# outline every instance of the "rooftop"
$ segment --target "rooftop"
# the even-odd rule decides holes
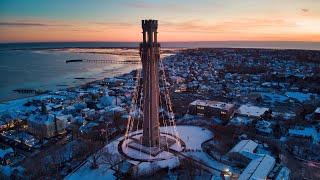
[[[40,124],[50,124],[54,121],[54,117],[55,118],[53,114],[42,114],[39,113],[31,115],[28,119],[33,122]]]
[[[264,154],[265,155],[259,155],[261,156],[257,158],[252,160],[242,173],[239,178],[239,180],[248,180],[265,179],[268,175],[270,171],[271,171],[275,164],[275,159],[272,157],[268,155]]]
[[[265,111],[269,110],[269,108],[260,107],[254,106],[242,105],[236,112],[236,113],[244,115],[254,116],[255,117],[259,117],[264,114]]]
[[[12,148],[9,148],[4,150],[0,148],[0,158],[3,158],[6,154],[11,153],[13,153],[14,152]]]
[[[304,127],[306,128],[298,129],[289,129],[289,134],[292,135],[298,135],[306,137],[312,137],[314,142],[314,143],[318,143],[320,140],[320,134],[315,128],[311,127]]]
[[[221,109],[226,110],[228,110],[234,107],[234,105],[229,103],[221,102],[217,101],[201,100],[195,100],[197,101],[192,101],[194,102],[190,103],[190,105],[194,105],[207,106]]]
[[[258,146],[259,145],[255,142],[251,140],[242,140],[236,144],[230,151],[229,153],[232,152],[239,152],[239,153],[243,151],[244,151],[248,152],[253,153],[253,152]]]

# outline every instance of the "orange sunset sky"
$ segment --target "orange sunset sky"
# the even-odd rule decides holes
[[[30,0],[26,1],[12,0],[0,0],[0,42],[41,42],[74,41],[120,41],[124,42],[141,41],[141,19],[159,19],[159,41],[275,41],[299,41],[320,42],[320,0],[197,0],[178,0],[174,1],[168,0],[116,0],[70,0],[66,1],[60,0]]]

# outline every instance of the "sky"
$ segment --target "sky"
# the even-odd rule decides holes
[[[178,41],[295,41],[320,42],[320,0],[0,0],[0,42],[34,42],[99,41],[136,42],[141,40],[141,19],[157,19],[159,23],[158,33],[158,39],[163,42]]]

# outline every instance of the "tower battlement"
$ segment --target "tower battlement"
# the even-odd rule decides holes
[[[157,20],[153,20],[149,19],[151,20],[142,20],[142,29],[151,29],[149,28],[153,29],[157,29],[158,27],[158,21]]]

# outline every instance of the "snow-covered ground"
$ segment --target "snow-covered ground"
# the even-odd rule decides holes
[[[99,167],[98,169],[91,169],[90,166],[91,164],[89,159],[82,167],[81,167],[75,172],[66,177],[65,179],[76,180],[81,179],[85,180],[89,180],[96,179],[94,180],[116,179],[114,175],[113,175],[115,172],[109,168],[111,167],[102,161],[105,161],[101,158],[100,157],[97,161],[97,163]],[[120,155],[120,154],[117,147],[119,143],[123,138],[123,137],[120,138],[110,143],[106,146],[105,145],[104,149],[115,155]]]
[[[22,108],[23,108],[23,104],[27,103],[28,101],[33,99],[36,98],[41,97],[41,94],[40,96],[24,98],[22,99],[13,100],[5,102],[1,102],[0,105],[0,112],[3,112],[9,110],[7,111],[12,110],[18,110]]]
[[[209,125],[214,125],[216,121],[213,119],[209,120],[207,119],[203,116],[189,115],[185,115],[185,116],[175,120],[177,121],[175,122],[182,124],[187,125],[191,124],[190,125],[200,124],[205,125],[211,126]]]
[[[200,150],[197,152],[183,152],[184,155],[190,156],[197,160],[201,161],[206,164],[212,167],[223,170],[229,169],[229,167],[214,160],[209,157],[202,151],[201,144],[205,141],[213,137],[213,133],[210,131],[204,128],[196,126],[176,126],[177,130],[179,134],[180,139],[186,143],[186,149]],[[116,179],[113,175],[114,171],[109,169],[110,167],[102,162],[104,161],[100,158],[98,159],[99,169],[91,169],[89,161],[86,163],[75,172],[65,178],[71,180],[76,179],[93,179],[97,180],[102,179]],[[175,167],[180,164],[175,156],[171,158],[163,161],[156,161],[152,163],[148,162],[139,162],[130,160],[128,161],[132,163],[139,166],[139,170],[147,172],[149,168],[161,167],[162,168],[167,167],[170,169]],[[122,137],[108,144],[105,148],[115,155],[119,155],[118,148],[118,143],[124,138]],[[215,171],[214,176],[218,176],[219,175],[218,171]],[[164,127],[161,127],[161,132],[164,132]],[[170,129],[174,128],[168,127],[169,132],[171,135]]]

